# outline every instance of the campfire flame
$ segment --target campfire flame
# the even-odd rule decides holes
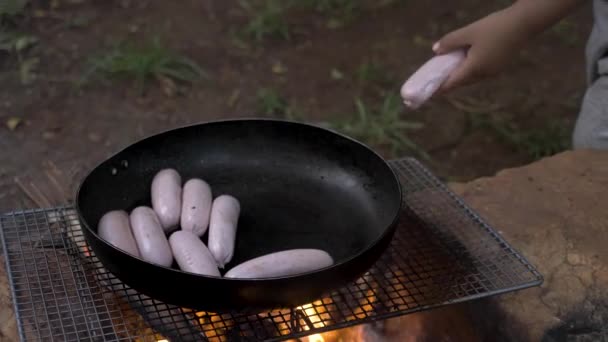
[[[338,305],[344,305],[344,303],[336,303],[327,298],[296,307],[294,310],[283,310],[276,312],[258,314],[257,320],[266,321],[274,325],[281,335],[288,335],[293,332],[302,332],[324,328],[333,324],[333,316]],[[196,316],[209,341],[226,341],[226,337],[222,336],[220,331],[228,329],[238,323],[229,315],[219,315],[209,312],[200,311],[196,312],[184,309],[191,312]],[[378,300],[373,286],[369,286],[361,297],[355,300],[350,315],[342,318],[348,321],[354,321],[368,317],[370,313],[374,311],[374,305]],[[354,337],[356,341],[364,341],[361,325],[340,330],[321,333],[314,333],[298,340],[310,342],[328,342],[339,341],[345,334]]]
[[[293,310],[284,310],[277,312],[258,314],[259,317],[273,323],[282,335],[289,335],[295,328],[291,324],[298,324],[297,330],[301,332],[333,325],[333,313],[339,303],[335,303],[331,300],[326,299],[317,301],[297,307]],[[211,341],[227,341],[226,336],[218,336],[222,330],[229,329],[237,323],[227,315],[218,315],[214,313],[201,311],[197,312],[193,310],[184,308],[184,312],[194,315],[198,320],[207,338]],[[360,326],[346,329],[312,334],[296,341],[319,342],[331,342],[340,341],[345,334],[344,331],[351,331],[345,335],[356,336],[355,341],[364,341],[359,332]],[[80,232],[81,228],[74,212],[70,215],[64,214],[64,220],[69,222],[67,233],[84,257],[92,257],[92,252],[85,242]],[[369,289],[362,298],[358,298],[353,314],[343,318],[347,321],[352,321],[358,318],[365,318],[368,312],[372,311],[376,298],[374,291]],[[164,336],[157,334],[151,341],[162,342],[170,342]],[[49,222],[54,223],[59,220],[59,213],[51,213],[49,217]],[[291,317],[294,313],[296,317]]]
[[[315,334],[308,336],[308,342],[325,342],[325,340],[321,334]]]

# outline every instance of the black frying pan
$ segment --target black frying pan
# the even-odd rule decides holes
[[[141,140],[116,154],[93,169],[82,182],[77,193],[76,208],[83,226],[85,238],[105,267],[123,282],[144,294],[164,302],[194,309],[217,312],[248,309],[268,309],[301,305],[313,301],[323,294],[359,277],[368,270],[387,247],[393,234],[401,206],[401,191],[398,179],[385,160],[361,143],[332,131],[306,124],[264,119],[243,119],[210,122],[172,130]],[[168,268],[149,263],[125,253],[107,243],[96,234],[97,224],[103,214],[114,209],[130,210],[139,205],[151,206],[150,187],[153,177],[161,168],[174,168],[181,174],[183,182],[192,177],[202,178],[211,185],[214,196],[225,193],[235,196],[242,203],[234,257],[226,270],[242,262],[267,253],[294,248],[320,248],[331,254],[335,261],[333,266],[313,272],[288,277],[249,280],[208,277],[180,271],[176,266]]]

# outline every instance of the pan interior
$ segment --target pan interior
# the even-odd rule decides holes
[[[78,197],[79,207],[88,226],[95,231],[99,220],[106,211],[118,209],[130,210],[139,205],[150,205],[150,185],[155,173],[164,168],[173,167],[181,174],[183,182],[195,176],[209,182],[215,197],[221,194],[232,194],[240,201],[242,210],[239,221],[234,258],[227,268],[262,254],[293,248],[320,248],[330,253],[337,263],[361,252],[384,233],[396,217],[400,199],[399,189],[394,176],[383,160],[364,146],[328,131],[306,125],[278,121],[254,120],[235,120],[195,125],[170,131],[143,140],[120,152],[94,169],[81,186]]]

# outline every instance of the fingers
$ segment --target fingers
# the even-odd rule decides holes
[[[436,54],[443,54],[459,48],[468,47],[471,43],[471,41],[468,26],[460,29],[453,31],[447,34],[434,44],[432,48]]]
[[[457,49],[464,48],[468,49],[471,45],[472,40],[469,25],[460,29],[448,33],[433,45],[433,51],[437,54],[444,54]],[[467,56],[460,66],[455,69],[437,91],[437,94],[441,94],[460,86],[470,83],[474,75],[474,64],[467,52]]]
[[[476,79],[475,66],[475,61],[468,57],[467,57],[460,66],[455,69],[442,84],[439,88],[437,92],[439,93],[443,93],[464,85],[472,83]]]

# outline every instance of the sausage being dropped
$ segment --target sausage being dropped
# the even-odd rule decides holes
[[[286,276],[295,275],[327,267],[333,265],[333,259],[329,254],[324,251],[316,249],[293,249],[272,253],[249,260],[238,265],[227,272],[223,277],[230,278],[262,278]]]
[[[465,50],[459,49],[445,54],[434,56],[418,69],[403,85],[400,92],[404,103],[412,109],[417,109],[432,96],[435,92],[448,77],[451,72],[458,66],[465,57]]]
[[[176,261],[181,270],[188,272],[204,275],[215,276],[220,277],[221,275],[217,266],[215,260],[208,249],[198,236],[189,231],[179,230],[169,236],[169,242]]]
[[[206,232],[209,226],[211,208],[212,206],[212,192],[210,186],[204,181],[200,179],[194,178],[187,181],[183,187],[181,217],[180,225],[182,230],[189,231],[200,237]]]
[[[167,238],[155,211],[151,208],[144,206],[139,206],[132,211],[130,217],[131,226],[141,257],[146,261],[167,267],[171,266],[173,259],[173,255]]]
[[[103,215],[98,224],[98,233],[101,238],[116,247],[134,256],[140,257],[140,255],[134,236],[133,236],[128,213],[123,210],[112,210]]]
[[[163,169],[157,173],[153,179],[151,186],[151,197],[152,207],[156,213],[164,231],[168,232],[176,228],[180,222],[182,192],[181,177],[175,169]]]
[[[232,196],[228,195],[220,195],[213,202],[210,217],[208,243],[208,247],[211,253],[214,257],[217,263],[218,267],[223,269],[226,264],[231,261],[233,255],[236,235],[240,210],[240,204],[238,200]]]

